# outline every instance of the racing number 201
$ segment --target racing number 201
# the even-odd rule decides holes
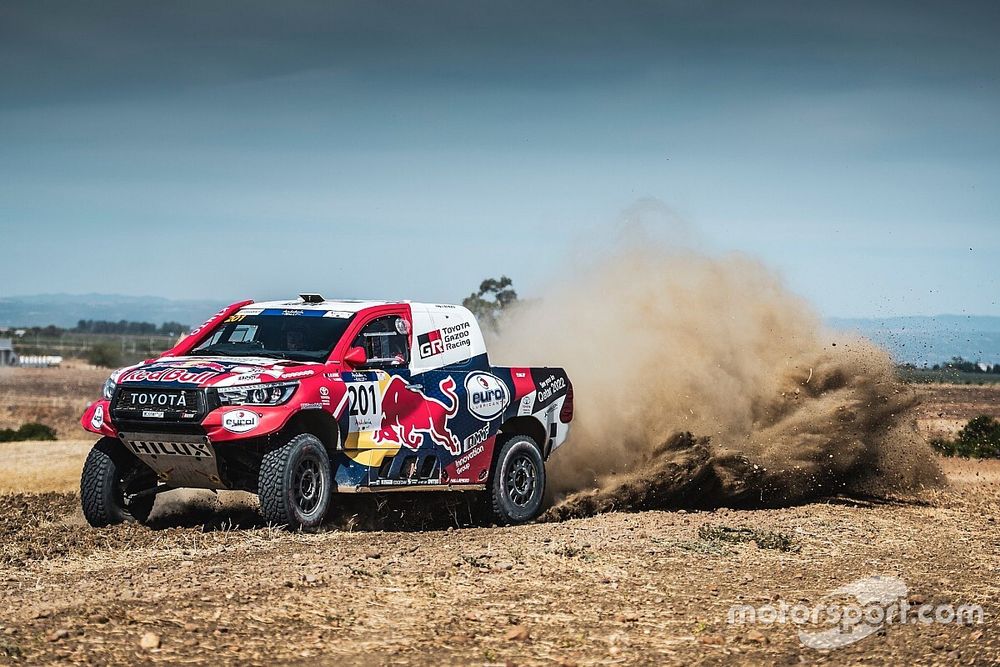
[[[348,385],[349,399],[349,415],[353,417],[373,415],[377,407],[377,401],[375,385],[371,384]]]

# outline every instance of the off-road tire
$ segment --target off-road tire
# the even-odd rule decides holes
[[[525,435],[517,435],[504,442],[498,454],[490,484],[489,492],[493,520],[500,525],[519,524],[529,522],[541,514],[546,482],[545,471],[540,448],[532,437]]]
[[[316,437],[308,433],[294,436],[285,444],[267,452],[262,459],[258,479],[258,493],[261,514],[268,523],[286,527],[292,530],[313,530],[321,525],[330,506],[333,483],[333,476],[328,454],[322,442]]]
[[[105,436],[94,445],[85,462],[81,476],[81,504],[84,515],[89,524],[94,527],[102,527],[125,522],[147,523],[156,495],[150,495],[127,502],[125,491],[133,493],[155,487],[157,480],[154,472],[125,449],[120,440]]]

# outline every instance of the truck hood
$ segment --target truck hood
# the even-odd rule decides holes
[[[118,370],[110,376],[119,385],[154,385],[168,387],[222,387],[297,379],[311,376],[323,369],[323,364],[270,358],[214,356],[210,357],[165,357]]]

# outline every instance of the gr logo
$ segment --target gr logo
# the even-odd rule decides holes
[[[418,335],[418,346],[420,357],[425,358],[437,355],[444,352],[444,343],[440,330],[435,330],[427,333]]]

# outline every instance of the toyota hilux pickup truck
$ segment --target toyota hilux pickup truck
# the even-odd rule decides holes
[[[128,521],[146,522],[158,493],[179,488],[245,490],[257,494],[265,521],[293,529],[313,529],[320,525],[336,494],[425,490],[475,491],[486,495],[495,523],[514,524],[533,520],[541,511],[546,480],[545,460],[565,441],[573,414],[573,387],[562,368],[491,367],[481,329],[469,309],[453,305],[325,299],[318,294],[302,294],[298,299],[272,302],[244,301],[230,305],[155,359],[114,371],[103,387],[102,397],[87,408],[80,420],[84,429],[101,436],[87,457],[81,477],[81,505],[88,523],[97,527]]]

